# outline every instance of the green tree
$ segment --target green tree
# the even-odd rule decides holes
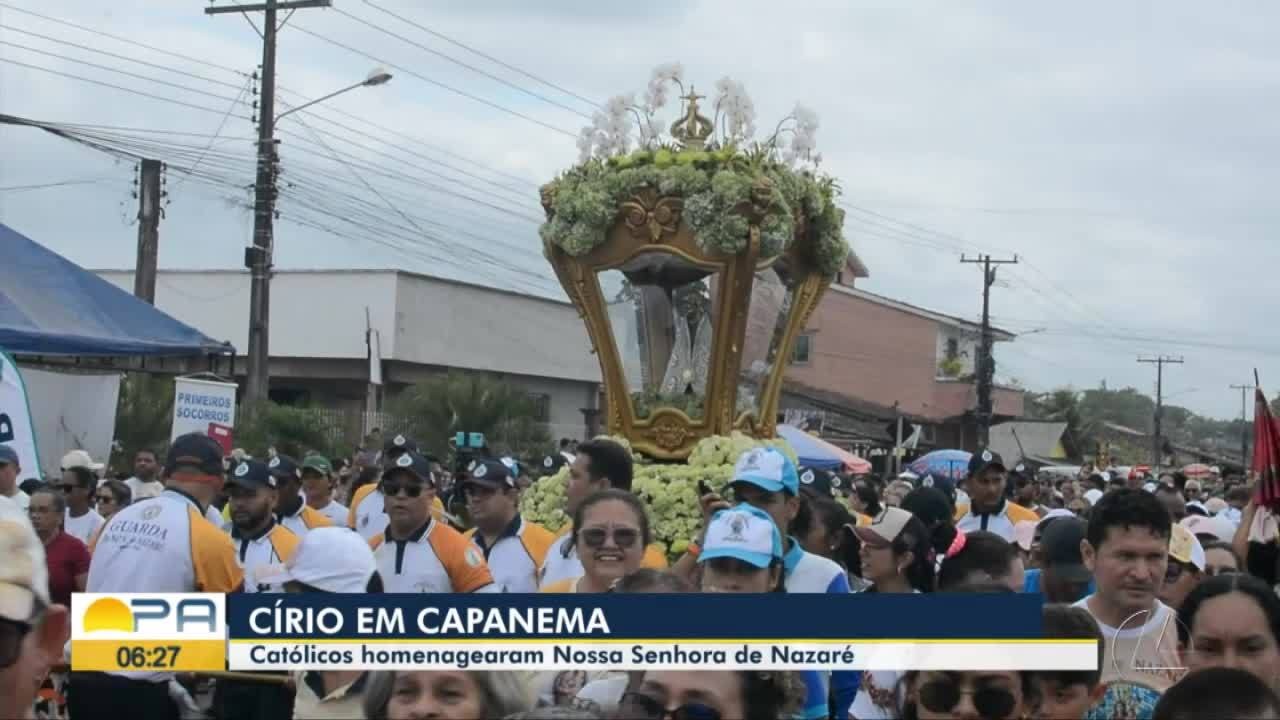
[[[1100,425],[1096,418],[1086,414],[1081,398],[1081,394],[1071,388],[1062,388],[1046,393],[1029,395],[1028,409],[1031,415],[1037,419],[1065,422],[1067,426],[1063,440],[1064,447],[1070,457],[1078,458],[1093,452]]]
[[[266,401],[250,407],[241,407],[237,414],[237,424],[234,431],[234,443],[254,457],[266,457],[268,448],[274,447],[278,452],[300,461],[303,455],[313,451],[331,455],[337,450],[332,441],[335,431],[320,413],[308,408],[282,405]]]
[[[173,377],[130,372],[124,376],[120,385],[115,423],[115,433],[113,453],[110,461],[112,468],[131,469],[132,454],[141,448],[150,448],[163,456],[163,449],[168,443],[172,426],[174,393]]]
[[[458,432],[484,433],[490,449],[496,453],[509,454],[527,459],[548,449],[551,442],[546,424],[539,420],[536,402],[531,396],[506,381],[489,374],[450,371],[409,387],[390,403],[391,413],[401,425],[393,430],[413,436],[420,445],[441,457],[449,453],[449,440]]]

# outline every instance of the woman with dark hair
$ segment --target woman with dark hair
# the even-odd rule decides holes
[[[1205,575],[1212,576],[1241,572],[1243,562],[1230,543],[1222,541],[1212,541],[1203,544],[1206,560]]]
[[[982,531],[976,531],[961,535],[954,545],[960,545],[946,555],[938,572],[937,585],[939,591],[946,591],[961,585],[976,582],[996,582],[1007,586],[1014,592],[1022,592],[1024,585],[1024,567],[1016,546],[993,533]]]
[[[852,529],[861,542],[860,556],[863,578],[873,584],[864,592],[885,593],[930,593],[934,587],[934,558],[927,529],[920,520],[902,508],[886,507],[870,525]],[[899,699],[896,692],[900,676],[898,671],[868,671],[862,673],[860,687],[848,713],[858,720],[871,720],[895,717]]]
[[[883,509],[878,491],[868,480],[861,478],[853,483],[853,492],[850,496],[849,501],[851,508],[856,512],[873,519]]]
[[[793,536],[799,542],[806,552],[833,560],[842,564],[844,537],[842,530],[844,526],[854,524],[854,518],[842,504],[831,498],[815,497],[805,497],[802,502],[809,504],[809,513],[798,514],[791,528]]]
[[[954,506],[945,493],[933,487],[922,487],[912,491],[903,499],[902,508],[910,512],[923,523],[928,532],[931,547],[938,558],[944,557],[954,542],[958,532],[954,526]]]
[[[1178,613],[1179,650],[1184,664],[1191,671],[1213,667],[1230,667],[1249,671],[1273,689],[1280,691],[1280,597],[1262,581],[1250,575],[1237,573],[1206,578],[1186,597]]]
[[[635,495],[625,490],[609,489],[595,493],[579,503],[573,515],[572,534],[568,547],[575,549],[585,571],[582,576],[554,582],[542,587],[540,593],[601,593],[609,591],[615,582],[639,569],[644,556],[645,549],[651,541],[651,529],[644,505]]]
[[[1203,718],[1280,718],[1280,696],[1252,673],[1237,669],[1217,667],[1192,672],[1163,694],[1153,711],[1152,720],[1196,720]]]
[[[661,720],[665,718],[703,718],[707,720],[779,720],[791,717],[803,702],[805,687],[798,673],[773,671],[652,671],[646,671],[638,690],[624,695],[617,717],[632,720]]]

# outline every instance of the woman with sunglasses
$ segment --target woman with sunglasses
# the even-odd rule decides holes
[[[471,720],[477,718],[498,718],[529,710],[531,706],[525,687],[517,673],[502,671],[474,671],[444,670],[440,671],[393,671],[372,673],[364,699],[365,718],[369,720],[418,720],[422,718],[434,718],[442,720]]]
[[[956,720],[974,718],[986,720],[1012,720],[1029,717],[1037,704],[1037,690],[1034,673],[1011,671],[974,671],[970,672],[908,671],[903,678],[903,692],[905,699],[899,716],[904,720]]]
[[[903,508],[887,507],[869,525],[852,529],[861,543],[859,555],[864,579],[873,583],[865,592],[880,593],[915,593],[932,592],[934,588],[934,561],[929,532],[922,521]],[[875,720],[895,718],[898,704],[897,690],[901,674],[896,671],[869,671],[862,673],[860,686],[849,710],[850,716],[859,720]]]
[[[1273,689],[1280,693],[1280,598],[1264,581],[1247,574],[1236,573],[1206,578],[1185,599],[1179,611],[1177,624],[1182,662],[1191,671],[1212,667],[1238,668],[1251,672]]]
[[[647,671],[637,691],[625,694],[615,717],[627,720],[776,720],[792,717],[803,701],[805,687],[798,674],[790,672],[728,671]]]
[[[581,577],[562,580],[545,585],[539,592],[552,593],[601,593],[609,591],[615,582],[639,569],[644,555],[645,548],[651,541],[651,529],[644,505],[635,495],[622,490],[610,489],[595,493],[579,504],[573,515],[571,545],[576,548],[585,573]]]
[[[103,481],[95,493],[97,511],[102,517],[104,521],[103,526],[117,513],[132,502],[132,492],[126,483],[113,478]]]

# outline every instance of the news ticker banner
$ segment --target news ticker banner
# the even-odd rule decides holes
[[[367,669],[586,670],[694,669],[959,670],[1095,670],[1099,661],[1096,642],[1042,638],[1040,597],[1033,595],[876,595],[696,594],[642,595],[418,594],[410,595],[256,594],[112,595],[78,594],[73,597],[72,667],[76,670],[147,671],[249,671]]]

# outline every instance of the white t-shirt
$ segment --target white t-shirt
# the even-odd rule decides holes
[[[29,504],[30,498],[28,494],[19,489],[15,489],[15,494],[10,496],[1,496],[12,502],[25,512],[29,509]]]
[[[1109,683],[1122,681],[1147,685],[1160,692],[1165,691],[1180,679],[1184,673],[1178,651],[1178,636],[1176,613],[1168,606],[1156,599],[1154,611],[1144,613],[1149,618],[1136,617],[1125,623],[1123,628],[1112,627],[1094,616],[1102,632],[1106,646],[1102,669],[1102,683]],[[1093,615],[1089,602],[1093,595],[1076,602],[1073,606],[1085,609]]]
[[[105,519],[91,507],[86,513],[78,517],[72,517],[70,509],[66,510],[64,517],[64,530],[67,534],[77,538],[87,546],[103,523]]]
[[[331,520],[335,527],[345,527],[347,523],[349,512],[348,508],[332,499],[329,504],[323,508],[317,508],[316,510]]]
[[[220,529],[226,530],[227,526],[221,513],[215,506],[211,505],[205,509],[205,518],[216,527]]]
[[[136,502],[142,499],[150,498],[159,496],[164,491],[164,485],[160,480],[145,481],[135,476],[127,479],[125,483],[129,488],[131,492],[131,502]]]

